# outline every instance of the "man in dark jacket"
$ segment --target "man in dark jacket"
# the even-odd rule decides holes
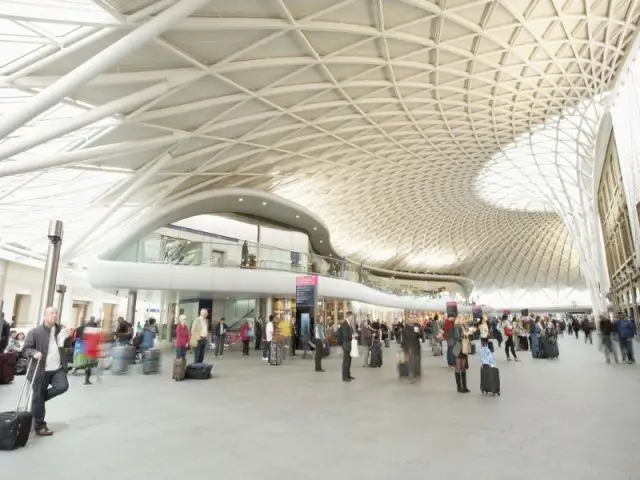
[[[342,368],[342,380],[345,382],[349,382],[355,379],[355,378],[351,376],[350,370],[351,364],[351,342],[353,338],[353,329],[351,325],[353,318],[353,312],[348,311],[337,332],[337,341],[338,345],[342,346],[343,353]]]
[[[37,360],[37,368],[28,370],[29,380],[33,379],[33,396],[32,411],[34,419],[34,426],[36,434],[40,436],[50,436],[54,433],[47,426],[45,419],[45,402],[50,400],[66,392],[68,387],[66,358],[60,351],[60,346],[64,344],[65,338],[69,336],[69,332],[57,324],[58,316],[58,310],[54,307],[48,307],[45,311],[44,322],[29,332],[24,343],[23,352],[26,358]]]
[[[413,383],[420,379],[421,375],[421,345],[420,341],[421,335],[421,330],[417,318],[411,323],[407,323],[404,328],[403,335],[402,348],[408,361],[410,381]]]

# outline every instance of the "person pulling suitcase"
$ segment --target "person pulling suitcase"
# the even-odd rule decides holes
[[[500,396],[500,381],[499,370],[494,366],[496,365],[495,358],[493,354],[493,346],[490,341],[486,344],[481,346],[480,350],[481,368],[481,375],[480,390],[482,394],[487,393],[491,393]]]

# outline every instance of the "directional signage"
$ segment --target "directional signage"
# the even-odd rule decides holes
[[[318,275],[308,275],[306,276],[300,276],[296,277],[296,307],[305,307],[312,308],[316,306],[316,300],[318,280]]]

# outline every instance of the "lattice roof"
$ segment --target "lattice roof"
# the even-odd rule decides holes
[[[136,47],[68,94],[62,102],[0,142],[0,173],[20,162],[27,171],[0,179],[0,240],[43,250],[42,233],[49,218],[56,215],[67,222],[73,256],[93,251],[105,235],[90,236],[102,214],[106,216],[101,232],[116,232],[156,205],[202,189],[238,186],[266,189],[301,203],[325,219],[338,252],[389,269],[459,273],[475,278],[480,285],[525,288],[584,285],[595,227],[588,206],[594,140],[601,109],[597,104],[612,84],[636,35],[640,4],[632,0],[306,0],[211,0],[184,18],[176,18],[156,39]],[[117,0],[3,0],[0,4],[0,94],[5,120],[27,100],[157,15],[173,1]],[[61,126],[100,108],[109,115],[19,153],[8,155],[14,142],[37,138],[51,123]],[[156,169],[139,183],[145,168]]]

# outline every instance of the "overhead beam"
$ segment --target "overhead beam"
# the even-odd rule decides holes
[[[132,51],[141,47],[168,29],[170,25],[188,16],[210,1],[208,0],[180,0],[130,33],[90,59],[86,62],[35,96],[18,111],[0,124],[0,138],[6,137],[33,119],[58,103],[67,96],[93,78],[114,66]]]
[[[166,81],[100,106],[86,111],[81,114],[58,123],[47,129],[39,129],[31,135],[25,135],[0,145],[0,161],[16,155],[46,142],[63,136],[113,115],[130,110],[141,104],[159,96],[185,81],[191,80],[183,78],[179,80]],[[198,75],[194,74],[194,78]]]

